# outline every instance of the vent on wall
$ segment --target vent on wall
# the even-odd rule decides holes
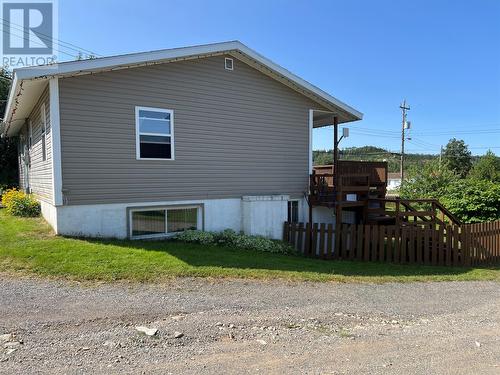
[[[234,68],[233,58],[232,60],[232,58],[225,58],[225,69],[227,70],[231,70],[231,72]]]

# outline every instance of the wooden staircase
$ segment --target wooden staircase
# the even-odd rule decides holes
[[[387,162],[343,161],[339,162],[339,175],[337,179],[337,186],[334,186],[334,171],[332,165],[315,166],[310,178],[310,182],[308,199],[310,206],[323,206],[335,210],[336,217],[342,217],[342,211],[355,211],[357,220],[358,224],[408,226],[406,225],[438,224],[442,225],[449,224],[461,225],[460,221],[443,206],[437,199],[403,199],[386,197],[387,189]]]

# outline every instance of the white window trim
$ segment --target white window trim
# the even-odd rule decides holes
[[[42,145],[42,160],[43,162],[47,161],[47,137],[46,116],[46,108],[45,103],[42,103],[40,107],[40,113],[42,125],[41,128],[41,140],[44,144]],[[43,150],[46,150],[44,154]]]
[[[149,107],[137,106],[135,108],[135,117],[136,139],[136,160],[144,160],[171,161],[175,160],[174,123],[174,111],[170,109]],[[170,114],[170,134],[171,154],[171,158],[140,158],[140,139],[139,114],[139,110],[145,110],[161,112],[168,113]],[[145,135],[166,136],[163,134],[143,133],[141,134]]]
[[[234,60],[235,59],[231,58],[226,57],[224,61],[225,67],[226,70],[233,71],[234,69]],[[227,61],[231,61],[231,68],[228,68]]]
[[[194,208],[197,209],[197,219],[196,230],[202,229],[203,225],[203,219],[202,217],[203,213],[202,206],[198,205],[185,205],[179,206],[175,205],[173,206],[165,206],[143,207],[134,207],[129,209],[129,226],[128,230],[130,239],[146,239],[163,238],[167,238],[172,237],[181,232],[167,232],[168,225],[167,216],[167,210],[186,209],[190,209]],[[159,211],[161,210],[165,211],[165,232],[163,233],[148,235],[133,236],[133,212],[154,211]]]

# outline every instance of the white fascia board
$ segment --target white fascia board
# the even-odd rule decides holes
[[[18,89],[19,81],[17,77],[17,75],[13,75],[13,79],[11,85],[8,97],[7,106],[6,104],[5,114],[7,114],[10,118],[14,98]],[[8,119],[4,119],[5,121]]]
[[[90,71],[92,72],[104,69],[111,69],[119,67],[125,67],[180,58],[203,55],[214,53],[221,53],[236,49],[240,46],[244,46],[239,42],[234,41],[203,45],[162,50],[122,55],[100,58],[59,63],[52,66],[46,66],[23,68],[14,71],[20,79],[29,79],[42,78]]]
[[[180,59],[203,57],[208,55],[228,53],[235,55],[239,53],[263,66],[280,78],[285,79],[307,92],[333,106],[341,109],[353,116],[353,120],[362,120],[363,114],[277,64],[237,41],[219,43],[170,49],[100,58],[59,63],[52,66],[28,67],[14,70],[14,82],[13,89],[17,87],[18,81],[38,79],[48,79],[52,77],[82,74],[159,63]],[[10,118],[12,103],[16,89],[10,92],[6,113]]]

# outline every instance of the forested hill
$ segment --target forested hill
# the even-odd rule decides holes
[[[387,161],[389,172],[398,172],[399,170],[400,155],[397,152],[396,154],[382,148],[371,146],[364,146],[362,147],[354,147],[342,149],[339,151],[341,160],[383,161]],[[439,158],[439,155],[427,154],[405,154],[405,170],[415,165],[421,164],[429,160]],[[317,150],[313,152],[313,159],[315,165],[331,164],[333,158],[331,150]]]

